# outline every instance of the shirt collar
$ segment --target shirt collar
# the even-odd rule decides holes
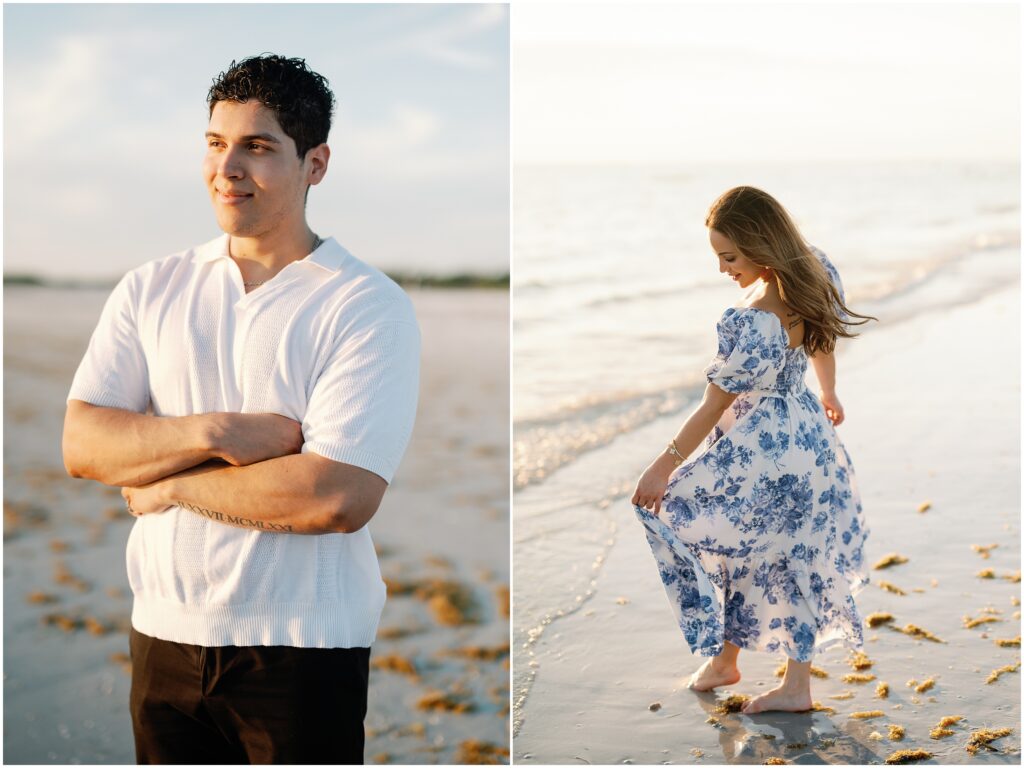
[[[347,253],[332,237],[328,237],[322,241],[321,245],[312,253],[294,263],[316,265],[330,271],[339,271]],[[220,259],[231,259],[228,248],[229,234],[224,234],[198,248],[194,260],[201,263],[210,262]]]

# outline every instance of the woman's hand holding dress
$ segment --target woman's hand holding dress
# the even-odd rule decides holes
[[[638,481],[632,500],[633,504],[649,510],[653,509],[656,515],[660,512],[661,502],[666,490],[669,478],[676,465],[670,456],[663,453],[648,466]]]

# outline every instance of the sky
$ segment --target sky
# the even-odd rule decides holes
[[[720,3],[710,4],[514,6],[512,21],[513,75],[513,155],[515,164],[722,164],[884,160],[1020,161],[1020,4],[942,3]]]
[[[332,153],[326,179],[310,191],[307,218],[315,232],[335,238],[359,258],[383,269],[439,274],[464,271],[499,275],[509,269],[509,13],[504,5],[128,4],[90,5],[4,4],[4,272],[71,278],[116,278],[132,267],[208,241],[220,234],[200,171],[205,148],[206,94],[215,77],[236,60],[267,51],[300,58],[328,79],[338,102],[329,141]]]

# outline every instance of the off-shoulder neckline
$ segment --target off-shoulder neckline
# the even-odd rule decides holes
[[[794,352],[803,348],[803,344],[793,347],[789,346],[789,338],[786,332],[781,319],[777,314],[769,310],[751,306],[740,307],[732,306],[726,309],[723,315],[727,315],[731,311],[737,313],[743,310],[752,310],[770,315],[776,320],[780,332],[785,340],[785,348],[787,352]]]

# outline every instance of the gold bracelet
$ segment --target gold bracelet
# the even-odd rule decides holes
[[[673,439],[668,445],[667,448],[670,455],[674,455],[678,459],[675,463],[677,467],[686,459],[678,450]]]

